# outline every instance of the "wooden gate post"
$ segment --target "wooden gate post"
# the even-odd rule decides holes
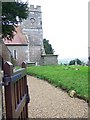
[[[25,62],[22,63],[22,69],[18,70],[17,71],[13,73],[13,66],[10,62],[6,62],[4,65],[4,81],[3,81],[5,88],[5,97],[6,113],[6,119],[12,118],[10,119],[16,118],[21,119],[25,118],[24,119],[28,118],[28,100],[29,102],[28,97],[29,99],[28,90],[27,79],[26,68],[25,70],[26,66]]]
[[[28,90],[27,79],[26,75],[24,79],[26,88],[25,91],[27,94],[27,100],[29,96]],[[26,110],[26,118],[28,118],[28,101],[26,104],[25,112]],[[26,62],[23,62],[22,64],[22,68],[26,68],[27,67]]]
[[[26,62],[23,62],[22,64],[22,68],[26,68],[27,67]]]
[[[13,103],[14,101],[13,97],[14,99],[13,94],[14,91],[13,90],[12,83],[8,83],[8,85],[8,87],[6,84],[5,89],[5,98],[6,112],[6,118],[13,118],[13,110],[15,107]],[[10,77],[13,73],[13,64],[11,64],[11,63],[7,61],[4,65],[4,77],[5,75],[8,79],[9,76],[9,78],[8,82],[10,81]],[[5,82],[3,83],[7,83],[7,79],[3,81]],[[9,97],[9,98],[8,99],[8,97]]]
[[[0,68],[0,120],[2,119],[2,79],[1,70],[1,66]]]

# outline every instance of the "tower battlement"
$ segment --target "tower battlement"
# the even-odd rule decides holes
[[[29,10],[32,11],[40,11],[41,13],[41,6],[36,5],[38,6],[30,5]]]

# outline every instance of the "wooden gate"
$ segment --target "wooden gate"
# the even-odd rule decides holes
[[[2,76],[1,69],[1,65],[0,67],[0,120],[2,119]]]
[[[18,70],[15,72],[13,72],[13,66],[10,62],[6,62],[4,65],[4,80],[3,80],[5,88],[5,103],[6,109],[5,107],[6,111],[6,119],[9,118],[17,118],[19,119],[26,118],[24,119],[28,118],[28,106],[29,100],[28,89],[27,82],[26,69],[26,65],[24,61],[22,64],[22,68]]]

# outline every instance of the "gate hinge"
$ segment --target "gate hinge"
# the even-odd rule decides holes
[[[1,82],[0,85],[3,86],[8,86],[9,84],[9,82]]]
[[[12,78],[5,76],[4,75],[2,85],[4,86],[8,86],[10,82],[10,79]]]

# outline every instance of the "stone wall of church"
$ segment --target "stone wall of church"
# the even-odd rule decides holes
[[[10,50],[12,55],[15,60],[16,58],[16,64],[18,65],[22,65],[20,64],[24,61],[28,62],[28,46],[26,45],[27,46],[23,45],[24,46],[17,45],[13,45],[15,46],[7,46],[9,50]],[[16,57],[15,59],[14,50],[16,50]]]
[[[23,33],[27,34],[29,42],[30,47],[31,46],[42,46],[43,48],[43,33],[42,29],[30,29],[32,30],[23,29]]]
[[[30,57],[30,62],[36,62],[34,63],[38,62],[38,64],[40,64],[41,54],[41,46],[30,46],[29,50],[30,48],[30,55],[29,53]]]
[[[11,52],[6,45],[2,42],[3,43],[0,42],[1,43],[0,46],[0,56],[2,56],[3,60],[6,61],[10,61],[11,63]]]

